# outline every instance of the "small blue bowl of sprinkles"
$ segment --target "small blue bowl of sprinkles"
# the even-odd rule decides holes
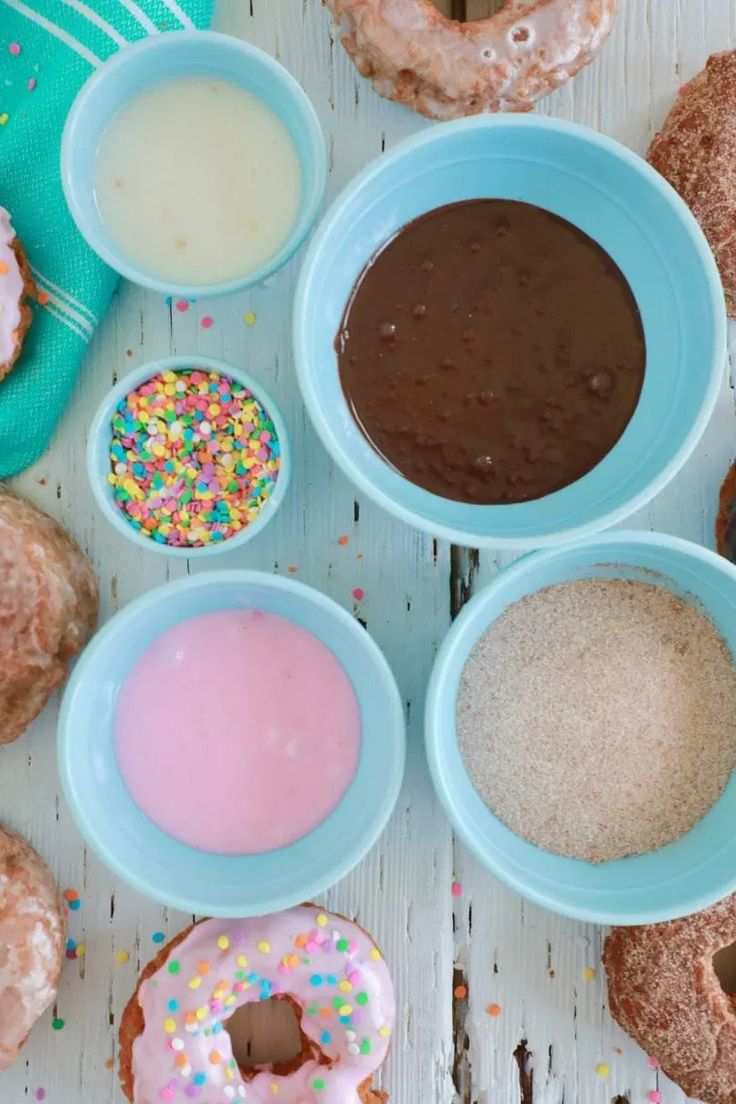
[[[203,357],[168,357],[144,364],[120,381],[102,403],[92,423],[87,448],[88,473],[94,496],[105,517],[121,534],[138,545],[172,557],[202,557],[236,549],[254,537],[271,520],[284,497],[290,477],[291,459],[287,428],[276,401],[253,377],[224,361]]]

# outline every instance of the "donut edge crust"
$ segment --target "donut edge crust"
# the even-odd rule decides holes
[[[36,286],[25,251],[17,235],[12,241],[11,245],[16,257],[23,282],[23,289],[19,305],[20,313],[20,322],[17,329],[18,337],[13,354],[8,362],[0,365],[0,382],[7,376],[21,355],[25,339],[33,320],[33,312],[27,300],[28,297],[36,298],[38,294]]]
[[[126,1005],[122,1015],[118,1035],[120,1048],[119,1057],[119,1078],[122,1091],[130,1103],[134,1103],[133,1044],[144,1029],[145,1023],[143,1011],[138,1001],[138,996],[141,985],[162,968],[171,952],[186,939],[202,919],[190,925],[161,948],[140,974],[134,992]],[[300,1028],[303,1050],[288,1063],[274,1067],[279,1075],[288,1075],[300,1067],[304,1061],[312,1058],[326,1063],[315,1044],[302,1033]],[[368,1078],[358,1087],[358,1094],[361,1104],[388,1104],[388,1093],[372,1088],[372,1079]],[[300,1011],[298,1004],[285,994],[271,999],[289,1000],[298,1015]],[[356,923],[337,913],[331,914],[350,923]],[[315,907],[309,902],[303,907]],[[366,935],[373,938],[366,930]]]

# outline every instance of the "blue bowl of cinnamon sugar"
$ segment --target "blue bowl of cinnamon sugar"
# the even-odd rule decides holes
[[[430,682],[426,710],[426,744],[433,781],[451,822],[464,842],[492,873],[524,896],[546,908],[583,921],[615,925],[651,924],[697,912],[736,890],[736,584],[736,567],[707,549],[668,535],[622,531],[527,555],[503,571],[463,609],[439,651]]]

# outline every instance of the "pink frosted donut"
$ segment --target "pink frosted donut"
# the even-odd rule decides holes
[[[444,120],[489,111],[528,111],[539,99],[567,81],[597,56],[612,28],[617,0],[509,0],[490,18],[464,23],[445,17],[430,0],[323,0],[333,12],[345,47],[362,75],[371,79],[380,95],[404,104],[421,114]]]
[[[23,249],[13,229],[8,211],[0,205],[0,381],[10,371],[21,352],[25,336],[32,320],[32,312],[25,301],[26,297],[36,294],[35,284]]]
[[[207,920],[195,925],[165,948],[145,972],[122,1018],[120,1068],[123,1091],[136,1104],[198,1100],[200,1104],[225,1104],[240,1100],[256,1104],[379,1104],[387,1098],[371,1087],[372,1077],[386,1057],[395,1019],[395,1006],[391,976],[377,946],[362,928],[344,918],[307,905],[270,916],[238,920]],[[237,1065],[226,1026],[228,1018],[244,1004],[272,998],[289,1000],[299,1014],[303,1051],[287,1069],[267,1068],[242,1071]]]
[[[19,1051],[35,1022],[55,999],[62,962],[64,923],[60,899],[51,875],[44,862],[25,840],[0,828],[0,1071],[6,1070],[17,1059]]]

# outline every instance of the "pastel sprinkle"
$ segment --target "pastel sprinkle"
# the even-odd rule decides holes
[[[610,1072],[610,1068],[607,1064],[603,1063],[599,1063],[596,1068],[596,1072],[600,1078],[607,1078]]]
[[[176,1030],[176,1021],[172,1018],[167,1018],[164,1022],[164,1029],[166,1033],[170,1034],[174,1034]]]
[[[378,1030],[378,1034],[382,1037],[388,1037],[390,1034],[390,1028],[386,1025],[382,1025]]]
[[[364,590],[360,587],[355,587],[352,591],[352,596],[355,601],[362,601],[365,596]]]
[[[292,574],[296,574],[298,571],[298,567],[295,565],[289,565],[287,568],[288,573]]]
[[[38,302],[40,306],[45,306],[50,302],[50,297],[48,293],[42,290],[39,290],[36,297]]]
[[[152,934],[152,940],[155,944],[159,944],[165,941],[165,935],[162,931],[157,931]]]
[[[78,898],[73,900],[69,901],[68,906],[71,911],[80,911],[82,902]]]
[[[185,313],[189,308],[189,301],[182,299],[178,299],[174,304],[176,310],[181,313]]]
[[[83,943],[79,943],[75,950],[75,957],[79,958],[85,956],[86,952],[86,945]]]
[[[181,965],[179,961],[175,960],[169,962],[167,967],[169,974],[176,975],[180,973]]]
[[[349,535],[341,535],[338,539],[337,543],[341,546],[346,546],[349,542]]]
[[[658,1090],[653,1090],[649,1092],[649,1097],[650,1104],[661,1104],[662,1098],[661,1094]]]
[[[135,531],[156,543],[179,548],[199,548],[227,540],[254,522],[273,490],[279,473],[281,450],[273,422],[249,390],[230,377],[213,372],[189,370],[162,372],[129,393],[118,405],[111,419],[110,470],[107,477],[115,504]]]
[[[213,326],[214,320],[212,317],[207,315],[202,318],[200,322],[201,329],[208,329]]]
[[[591,967],[586,967],[583,971],[582,975],[584,980],[589,982],[595,979],[596,975],[596,971]]]
[[[461,896],[463,892],[463,888],[461,884],[457,882],[453,882],[451,889],[452,896],[457,898]]]
[[[65,890],[63,895],[67,902],[71,902],[78,899],[79,895],[77,889],[69,888]]]
[[[266,941],[262,941],[257,944],[257,948],[260,953],[267,954],[271,951],[271,945]]]
[[[651,1069],[659,1069],[660,1065],[659,1060],[654,1057],[647,1057],[648,1064]]]
[[[40,1087],[35,1090],[34,1096],[36,1101],[42,1102],[46,1099],[46,1089]]]
[[[323,1079],[317,1077],[312,1083],[312,1087],[317,1091],[321,1091],[325,1088],[325,1083]]]
[[[34,91],[37,86],[37,79],[34,77],[29,79],[27,83],[27,90],[30,92]]]
[[[59,1031],[63,1029],[65,1025],[65,1021],[60,1018],[54,1018],[52,1021],[52,1030]]]
[[[224,935],[218,936],[217,943],[218,947],[222,950],[227,950],[230,946],[230,941],[228,937]]]
[[[454,990],[454,995],[457,999],[461,1000],[466,998],[468,994],[468,988],[464,985],[458,985]]]
[[[502,1008],[498,1003],[493,1003],[488,1006],[486,1010],[488,1014],[492,1017],[497,1017],[501,1014]]]
[[[371,957],[374,961],[381,961],[382,957],[381,953],[377,947],[372,948],[370,953]]]
[[[329,924],[328,917],[323,913],[317,914],[316,921],[317,925],[321,927],[325,927]]]
[[[8,122],[10,117],[7,112],[2,112],[4,113],[0,113],[0,126],[5,126]]]
[[[256,324],[257,317],[256,313],[251,310],[247,310],[243,316],[246,325],[252,327]]]
[[[8,47],[8,50],[11,55],[16,57],[21,54],[21,47],[19,43],[15,42],[11,42]]]
[[[7,263],[3,261],[0,261],[0,276],[6,276],[9,272],[9,267]]]
[[[369,995],[365,992],[359,992],[356,997],[356,1003],[361,1006],[365,1006],[369,1001]]]

